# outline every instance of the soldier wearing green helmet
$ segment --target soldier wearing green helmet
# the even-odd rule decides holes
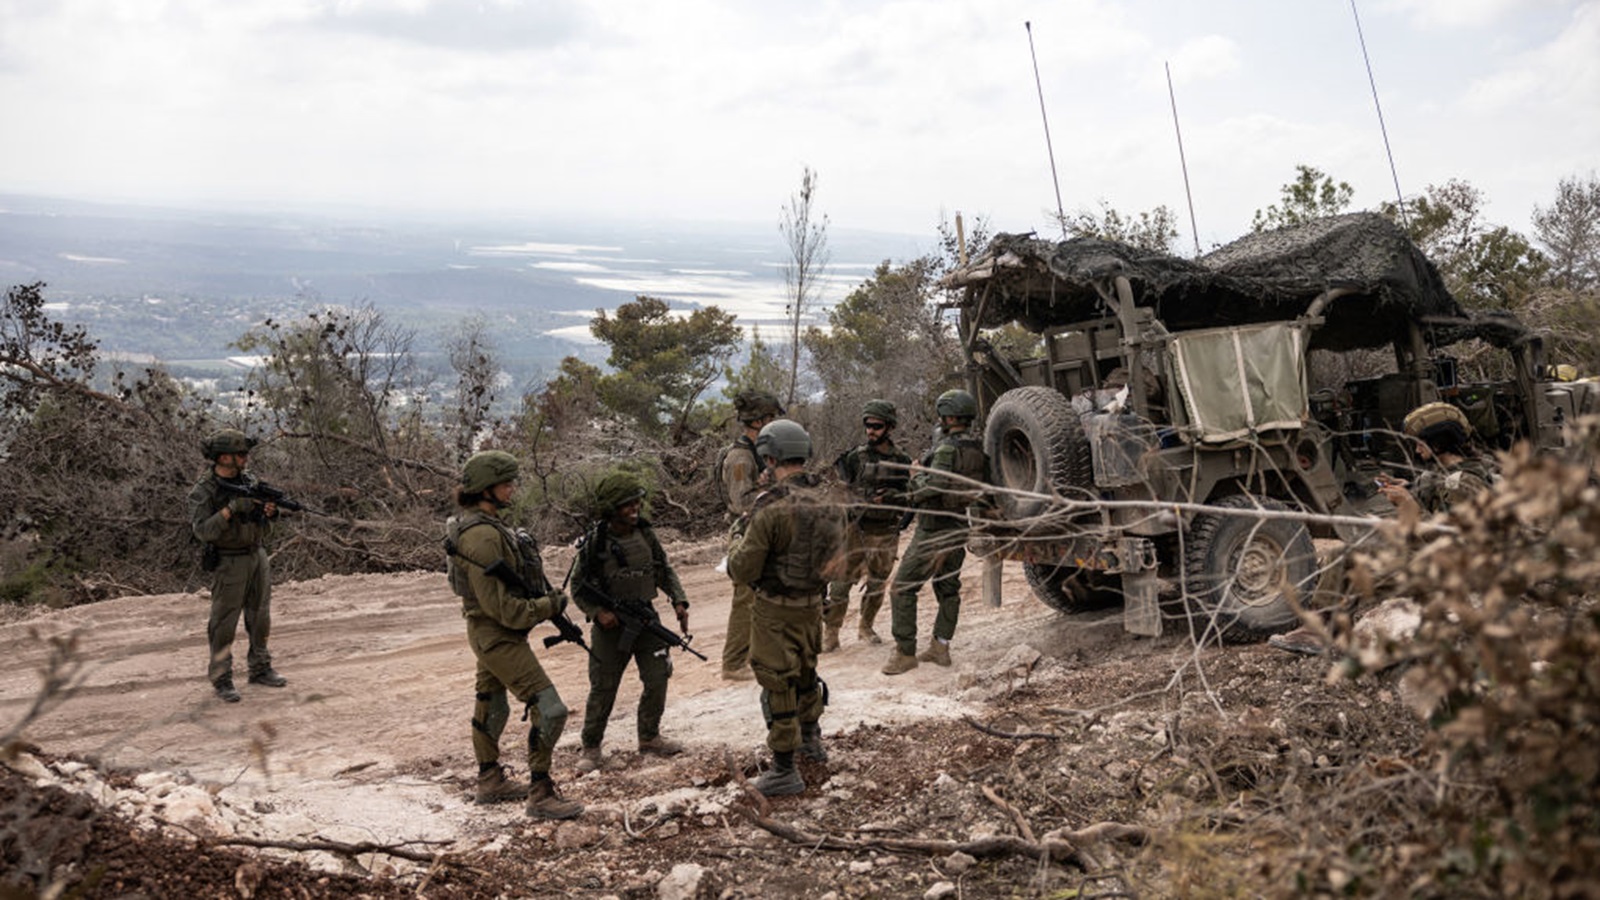
[[[836,651],[852,588],[865,574],[866,582],[860,601],[858,636],[863,643],[882,644],[872,625],[881,607],[898,550],[901,512],[912,459],[895,445],[891,437],[897,423],[897,410],[893,402],[875,398],[864,403],[861,418],[866,441],[840,454],[833,467],[842,482],[849,486],[857,501],[850,510],[846,541],[846,578],[830,583],[824,611],[823,653]]]
[[[891,590],[892,635],[896,644],[882,672],[892,676],[914,669],[922,660],[943,666],[951,665],[949,646],[957,624],[960,601],[960,570],[965,558],[968,507],[984,503],[981,490],[975,490],[971,482],[992,483],[990,465],[980,437],[971,432],[978,411],[976,399],[965,390],[948,390],[938,397],[934,408],[940,420],[941,436],[920,470],[910,480],[909,502],[918,509],[915,532],[893,579]],[[926,651],[917,656],[917,595],[922,585],[931,579],[939,610]]]
[[[755,448],[772,471],[774,484],[759,494],[747,518],[735,524],[727,571],[734,584],[748,586],[752,593],[750,664],[762,689],[761,701],[774,763],[753,785],[766,796],[800,793],[807,787],[795,763],[796,754],[822,763],[827,760],[819,721],[826,703],[826,687],[816,672],[821,643],[821,609],[827,582],[843,570],[844,497],[831,496],[805,468],[814,451],[810,437],[798,423],[782,418],[761,428]]]
[[[242,616],[249,642],[247,659],[249,683],[270,687],[284,687],[288,681],[274,670],[268,644],[271,625],[270,597],[271,593],[270,568],[264,542],[279,511],[275,504],[228,493],[223,483],[243,486],[250,480],[245,471],[255,440],[234,429],[222,429],[208,436],[201,447],[211,466],[191,490],[188,499],[192,534],[206,545],[202,566],[211,572],[211,605],[207,628],[209,655],[207,675],[217,697],[226,703],[238,702],[243,698],[234,685],[232,669],[232,646]]]
[[[606,474],[594,489],[596,520],[580,547],[574,569],[574,602],[591,620],[589,676],[590,690],[586,704],[578,771],[587,772],[602,768],[602,743],[628,661],[634,661],[643,688],[635,715],[639,753],[670,756],[680,753],[684,747],[659,733],[672,669],[667,645],[660,637],[626,630],[618,617],[599,600],[652,609],[657,592],[666,592],[681,629],[687,634],[689,603],[680,581],[649,521],[641,516],[648,489],[638,477],[622,470]]]
[[[764,391],[743,390],[734,399],[735,412],[741,428],[740,436],[719,457],[713,475],[713,481],[725,506],[730,524],[748,512],[760,486],[766,482],[768,475],[764,462],[755,449],[755,442],[762,428],[786,413],[776,395]],[[752,594],[748,588],[736,584],[730,609],[722,658],[722,677],[731,680],[748,680],[753,677],[749,663]]]
[[[537,624],[561,613],[567,604],[566,594],[549,586],[533,540],[522,541],[500,518],[514,495],[519,468],[515,457],[503,451],[487,451],[474,454],[464,465],[455,498],[462,511],[445,523],[449,580],[452,591],[461,597],[469,644],[476,658],[475,701],[471,723],[473,751],[479,767],[475,799],[480,804],[527,798],[525,811],[531,818],[566,819],[579,815],[584,807],[561,796],[549,775],[554,748],[563,730],[569,712],[527,641],[528,632]],[[499,741],[509,718],[508,690],[526,707],[524,717],[530,724],[527,755],[530,784],[513,783],[499,761]],[[533,596],[526,596],[487,572],[499,562],[511,568]]]

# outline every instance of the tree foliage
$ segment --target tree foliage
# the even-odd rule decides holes
[[[1544,278],[1549,264],[1524,236],[1506,227],[1492,225],[1483,220],[1484,197],[1481,190],[1467,182],[1453,178],[1443,185],[1429,185],[1422,195],[1408,199],[1405,220],[1412,240],[1438,267],[1452,293],[1466,305],[1479,308],[1517,309]],[[1379,210],[1392,218],[1401,218],[1395,203],[1383,203]]]
[[[445,343],[450,365],[456,377],[455,402],[450,418],[458,460],[464,462],[474,449],[474,441],[489,421],[491,408],[496,398],[495,385],[500,372],[494,341],[482,316],[472,316],[462,322]]]
[[[1062,220],[1061,226],[1071,237],[1084,237],[1118,242],[1155,253],[1170,254],[1178,233],[1175,214],[1168,206],[1160,205],[1151,210],[1138,212],[1135,216],[1125,216],[1102,199],[1098,213],[1083,210]]]
[[[1335,182],[1332,178],[1313,166],[1299,164],[1295,166],[1297,175],[1295,180],[1280,187],[1280,203],[1255,212],[1252,222],[1252,232],[1259,232],[1285,227],[1300,225],[1313,220],[1342,213],[1351,205],[1354,195],[1354,189],[1346,182]]]
[[[598,378],[597,389],[601,404],[633,421],[647,434],[669,433],[673,441],[680,444],[692,437],[701,396],[714,383],[739,345],[740,333],[733,316],[714,306],[700,308],[680,317],[661,299],[641,295],[633,302],[621,305],[612,316],[600,309],[591,324],[591,333],[610,348],[608,363],[615,371]]]
[[[1535,206],[1533,217],[1535,236],[1550,258],[1551,274],[1556,287],[1572,290],[1584,290],[1600,287],[1600,181],[1593,172],[1585,177],[1573,176],[1561,179],[1554,202],[1548,207]]]

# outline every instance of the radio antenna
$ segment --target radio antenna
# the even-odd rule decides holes
[[[1194,241],[1195,253],[1197,258],[1201,255],[1201,251],[1188,172],[1176,105],[1169,63],[1164,63],[1169,94],[1169,101],[1171,106],[1185,189],[1191,223],[1191,228]]]
[[[1392,151],[1383,116],[1376,86],[1355,0],[1351,0],[1351,8],[1374,102],[1375,108],[1397,198],[1397,209],[1403,226],[1409,231],[1410,226]]]
[[[1030,51],[1040,105],[1046,143],[1058,211],[1058,221],[1062,230],[1063,238],[1067,236],[1066,220],[1061,195],[1046,111],[1031,28],[1031,22],[1025,21]]]

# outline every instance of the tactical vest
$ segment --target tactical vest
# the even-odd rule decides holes
[[[910,457],[897,449],[889,454],[880,453],[869,444],[863,444],[840,453],[834,464],[835,471],[865,503],[857,502],[851,512],[852,520],[860,523],[868,530],[890,530],[896,528],[902,513],[892,506],[905,503],[904,494],[909,478]],[[871,502],[874,495],[880,491],[887,491],[886,504]],[[889,463],[900,467],[891,469],[882,468],[881,463]],[[872,466],[870,477],[866,471],[868,464]]]
[[[1430,513],[1441,512],[1469,499],[1478,492],[1493,484],[1497,478],[1494,468],[1482,459],[1468,458],[1459,464],[1445,471],[1434,469],[1426,470],[1417,478],[1414,495],[1423,510]]]
[[[589,539],[595,542],[595,554],[590,564],[593,568],[591,573],[605,592],[615,599],[627,602],[652,600],[657,592],[654,554],[651,541],[646,531],[647,526],[638,527],[629,535],[620,537],[614,534],[606,524],[601,523]]]
[[[492,564],[495,560],[471,560],[461,556],[458,550],[462,534],[475,527],[486,526],[495,528],[506,543],[518,549],[515,558],[505,561],[514,568],[525,583],[535,590],[539,589],[544,581],[542,561],[539,557],[537,547],[530,539],[523,541],[502,523],[479,512],[478,514],[455,515],[448,518],[444,527],[444,544],[447,566],[447,578],[452,593],[466,600],[476,600],[470,585],[469,568],[476,566],[480,569]]]
[[[792,516],[793,532],[789,545],[778,552],[768,554],[756,586],[765,592],[786,596],[814,596],[825,591],[829,579],[824,573],[843,548],[845,523],[842,499],[837,492],[819,486],[815,476],[805,475],[795,481],[787,481],[762,493],[755,502],[752,515],[766,507],[781,504],[775,511]]]
[[[764,461],[755,451],[754,443],[745,435],[740,435],[735,442],[722,450],[718,457],[714,467],[713,478],[716,490],[725,510],[733,511],[733,500],[726,485],[725,472],[727,458],[734,452],[748,453],[754,461],[754,471],[757,475],[765,469]]]

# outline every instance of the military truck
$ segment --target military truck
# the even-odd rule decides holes
[[[1174,587],[1199,635],[1248,642],[1297,625],[1296,607],[1310,602],[1322,573],[1313,538],[1351,538],[1366,529],[1353,501],[1372,496],[1372,467],[1403,465],[1409,445],[1395,434],[1406,411],[1440,398],[1461,404],[1485,436],[1503,445],[1524,439],[1559,447],[1564,422],[1598,407],[1594,385],[1559,385],[1549,377],[1538,338],[1510,317],[1470,316],[1450,294],[1435,267],[1388,218],[1363,212],[1251,235],[1193,261],[1085,237],[1052,243],[1029,235],[1001,235],[943,280],[955,292],[970,388],[977,397],[997,487],[999,515],[978,527],[975,545],[992,557],[1020,560],[1031,588],[1045,603],[1069,613],[1122,602],[1124,628],[1145,636],[1161,634],[1163,586]],[[1393,372],[1313,393],[1307,375],[1311,350],[1346,351],[1392,349]],[[1475,338],[1507,352],[1511,377],[1500,383],[1460,384],[1448,348]],[[1011,359],[995,349],[994,329],[1016,322],[1039,338],[1037,353]]]

